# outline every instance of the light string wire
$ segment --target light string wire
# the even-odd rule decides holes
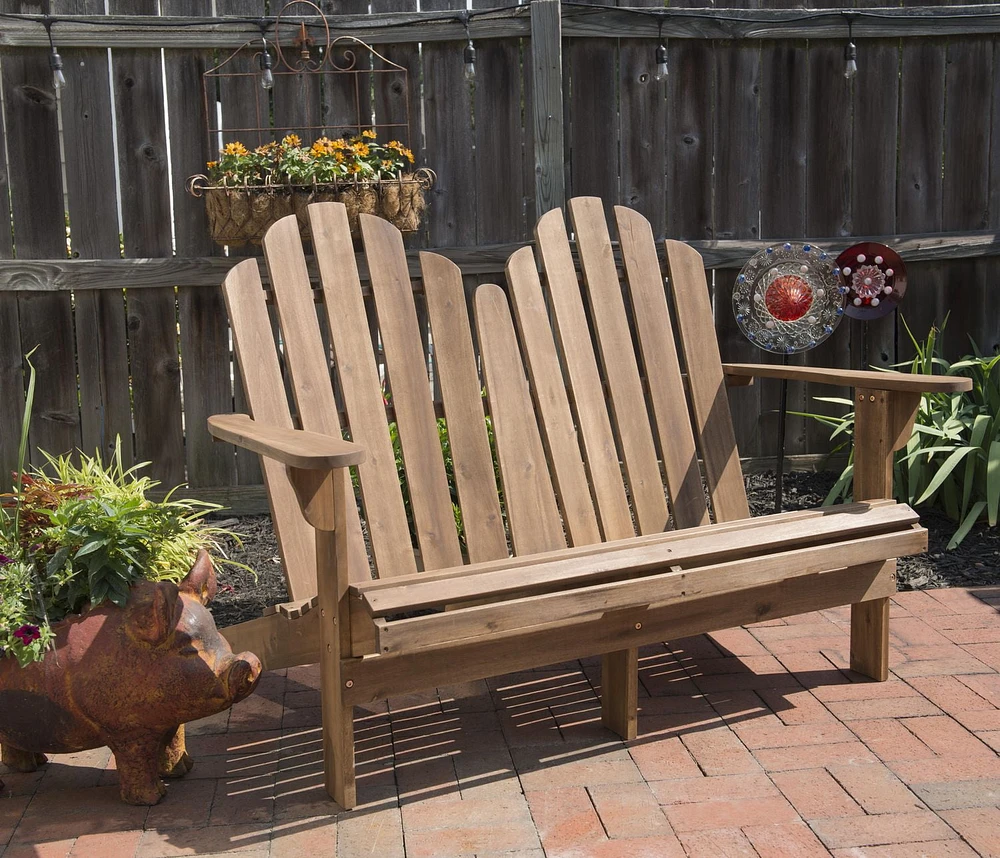
[[[586,14],[597,15],[612,11],[665,20],[673,18],[734,23],[768,24],[778,27],[811,20],[844,18],[844,10],[836,9],[815,10],[788,18],[767,18],[744,15],[727,15],[715,10],[654,9],[585,3],[578,0],[562,0],[562,6],[573,8]],[[35,22],[47,27],[60,21],[84,26],[103,27],[122,27],[121,17],[114,20],[103,20],[99,18],[84,19],[80,16],[57,17],[53,16],[0,12],[0,18]],[[365,29],[393,28],[456,21],[456,13],[450,12],[401,23],[397,21],[368,21],[363,25]],[[207,26],[205,19],[164,23],[163,17],[154,17],[154,21],[143,20],[144,16],[129,17],[129,27],[170,28],[182,29]],[[949,21],[1000,18],[1000,5],[992,12],[988,6],[981,6],[974,13],[934,12],[933,21]],[[517,4],[476,10],[466,10],[468,21],[500,13],[518,11],[527,14],[531,5]],[[262,21],[273,27],[276,17],[233,17],[212,18],[216,24],[250,24],[259,26]],[[897,20],[907,16],[871,10],[851,9],[851,16],[856,19]],[[308,20],[289,22],[303,24],[308,28],[323,26]],[[764,37],[750,36],[745,38],[755,39]]]

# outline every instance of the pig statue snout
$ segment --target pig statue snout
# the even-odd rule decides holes
[[[226,676],[226,686],[231,704],[235,704],[246,698],[254,691],[262,673],[262,665],[259,659],[253,653],[244,652],[235,656]]]

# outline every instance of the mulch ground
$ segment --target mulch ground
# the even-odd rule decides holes
[[[945,548],[957,525],[936,510],[920,509],[922,523],[929,529],[929,551],[900,560],[898,570],[900,590],[906,590],[962,586],[1000,585],[1000,528],[989,528],[982,524],[973,529],[959,547],[950,551]],[[254,571],[223,566],[219,570],[220,591],[212,607],[218,626],[222,627],[260,616],[265,607],[288,600],[277,543],[269,516],[241,517],[230,529],[242,534],[243,547],[231,546],[230,557]],[[783,510],[812,508],[820,505],[837,477],[832,473],[794,472],[785,476],[783,495]],[[748,494],[753,516],[774,512],[774,474],[769,472],[746,476]]]

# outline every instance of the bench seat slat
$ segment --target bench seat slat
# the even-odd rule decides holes
[[[602,653],[807,612],[890,596],[896,592],[894,561],[885,562],[812,575],[800,576],[735,592],[632,611],[613,612],[571,623],[556,617],[547,625],[406,653],[345,661],[342,678],[354,684],[344,695],[347,703],[363,704],[435,686],[459,682]],[[643,628],[635,629],[635,621],[641,622]]]
[[[767,522],[756,528],[732,528],[719,531],[709,527],[675,533],[673,539],[640,543],[635,540],[625,540],[605,551],[577,552],[568,557],[561,553],[537,557],[532,565],[477,571],[476,567],[465,567],[462,574],[443,580],[429,581],[413,578],[386,589],[372,589],[361,583],[353,588],[366,602],[373,616],[383,616],[475,599],[496,599],[515,594],[579,585],[599,579],[634,577],[678,565],[688,568],[797,548],[828,544],[833,551],[840,540],[903,529],[918,521],[917,515],[905,504],[888,504],[857,512],[833,513],[809,518]]]
[[[786,551],[771,551],[760,556],[719,563],[688,571],[683,568],[637,578],[574,588],[464,608],[426,616],[389,622],[377,620],[379,652],[384,653],[404,652],[518,631],[550,622],[556,617],[569,623],[615,611],[644,609],[681,601],[693,601],[708,596],[741,591],[748,588],[846,567],[870,563],[925,550],[927,543],[927,531],[913,523],[904,530],[848,539],[837,538],[832,542]]]
[[[683,531],[667,531],[667,532],[585,546],[554,550],[545,555],[511,556],[503,559],[397,577],[390,580],[377,579],[353,583],[352,590],[354,595],[392,589],[408,583],[450,580],[468,575],[532,566],[545,559],[565,559],[587,557],[618,550],[625,544],[636,546],[666,543],[689,538],[690,534]],[[866,501],[805,510],[797,510],[739,521],[725,522],[705,526],[703,533],[723,533],[735,530],[753,531],[761,527],[776,523],[807,519],[836,514],[851,514],[879,507],[897,505],[893,499],[875,499]]]

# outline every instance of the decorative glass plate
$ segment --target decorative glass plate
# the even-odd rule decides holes
[[[831,335],[844,315],[844,298],[847,288],[840,280],[840,273],[829,254],[815,245],[785,243],[761,250],[748,261],[737,278],[733,294],[733,306],[738,326],[747,338],[761,349],[776,353],[792,354],[812,349]]]
[[[847,290],[846,294],[845,313],[853,318],[871,320],[885,316],[895,310],[906,290],[906,272],[904,263],[898,253],[885,245],[872,242],[862,242],[843,251],[837,258],[841,283]]]

